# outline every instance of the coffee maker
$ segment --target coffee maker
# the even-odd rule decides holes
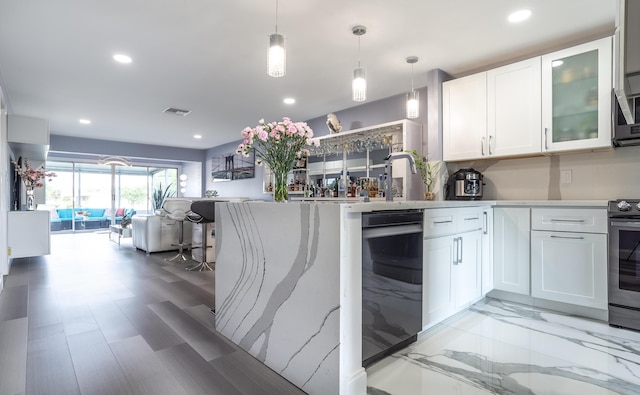
[[[482,200],[483,181],[483,177],[481,173],[471,168],[464,168],[457,171],[450,176],[446,185],[446,190],[445,192],[446,200]]]

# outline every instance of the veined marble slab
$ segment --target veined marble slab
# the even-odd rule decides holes
[[[251,203],[218,203],[216,207],[217,251],[215,285],[216,327],[218,331],[262,362],[309,394],[339,394],[340,339],[340,205],[308,203],[299,204]]]
[[[417,343],[368,369],[368,394],[389,394],[537,394],[640,394],[640,333],[611,327],[605,323],[538,309],[528,306],[488,299],[487,303],[481,302],[423,334]]]

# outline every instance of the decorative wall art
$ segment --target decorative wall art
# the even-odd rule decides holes
[[[241,154],[233,153],[212,157],[211,176],[213,181],[223,181],[246,179],[255,177],[255,153],[251,152],[247,158]]]

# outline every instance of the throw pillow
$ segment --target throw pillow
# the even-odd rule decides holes
[[[124,213],[125,209],[123,208],[118,208],[118,209],[115,216],[118,217],[123,217],[124,215]]]

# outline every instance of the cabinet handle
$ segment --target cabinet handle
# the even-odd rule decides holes
[[[453,241],[454,250],[453,265],[458,265],[458,242],[459,238],[454,238]]]
[[[552,235],[549,237],[554,238],[571,239],[581,240],[585,238],[581,236],[566,236]]]
[[[482,137],[481,140],[481,155],[484,156],[485,156],[485,137]]]
[[[490,155],[494,154],[492,152],[492,147],[491,143],[492,145],[493,136],[491,135],[489,135],[488,144],[488,149],[489,155]]]
[[[553,218],[548,221],[552,222],[556,222],[573,223],[583,223],[586,221],[583,219],[579,220],[565,219],[553,219]]]
[[[483,234],[488,234],[488,214],[485,210],[485,212],[483,212]]]
[[[466,221],[475,221],[479,220],[479,217],[467,217],[463,219]]]
[[[547,150],[549,149],[548,144],[548,128],[546,127],[544,128],[545,144],[545,150]]]
[[[459,250],[458,255],[458,264],[462,263],[462,257],[463,245],[463,241],[462,237],[459,237],[458,239],[459,241],[458,246]]]
[[[432,222],[435,224],[444,224],[451,223],[454,221],[452,220],[448,220],[444,221],[436,221]]]

